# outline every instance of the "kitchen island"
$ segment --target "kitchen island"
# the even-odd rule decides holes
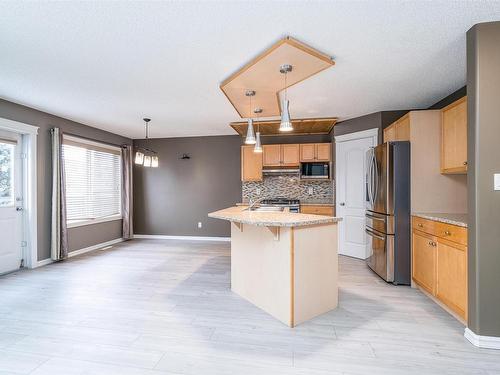
[[[209,217],[231,221],[231,290],[284,323],[291,327],[336,308],[338,301],[337,279],[338,275],[337,238],[337,223],[340,219],[335,217],[287,212],[268,212],[252,211],[244,206],[237,206],[210,213]]]

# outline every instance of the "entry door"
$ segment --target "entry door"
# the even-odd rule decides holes
[[[16,270],[20,267],[22,256],[22,234],[23,216],[22,211],[23,207],[22,203],[23,182],[21,156],[21,137],[16,134],[0,131],[0,274]]]
[[[366,259],[369,255],[368,240],[365,231],[365,198],[366,170],[367,166],[366,153],[368,149],[374,146],[374,138],[360,138],[336,143],[336,166],[337,170],[336,179],[336,211],[338,216],[343,218],[339,225],[339,254],[345,255],[362,259]]]

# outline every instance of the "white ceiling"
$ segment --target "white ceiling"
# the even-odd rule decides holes
[[[142,117],[151,117],[151,136],[158,137],[235,134],[227,124],[240,118],[218,87],[222,80],[283,36],[290,35],[334,57],[337,65],[289,89],[291,112],[293,118],[329,116],[348,118],[382,110],[425,108],[465,84],[465,33],[474,23],[500,20],[500,1],[370,1],[366,2],[344,1],[314,2],[305,0],[293,2],[269,1],[219,2],[0,2],[0,97],[102,129],[134,138],[143,138]]]

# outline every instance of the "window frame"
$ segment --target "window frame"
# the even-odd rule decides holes
[[[93,147],[105,150],[113,151],[114,154],[118,151],[120,159],[120,177],[124,176],[123,175],[123,167],[121,157],[123,152],[121,147],[95,141],[89,139],[83,138],[76,136],[63,134],[63,138],[62,147],[65,143],[70,145],[77,146],[77,148],[79,143],[83,146],[87,145]],[[66,220],[66,224],[67,228],[73,228],[95,224],[108,222],[122,220],[123,216],[123,209],[121,200],[121,196],[122,192],[120,192],[120,213],[96,218],[86,219],[82,219]],[[120,183],[121,186],[121,180]]]

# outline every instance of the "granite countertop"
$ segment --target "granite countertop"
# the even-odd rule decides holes
[[[313,225],[322,224],[335,223],[341,220],[341,218],[319,215],[295,213],[291,213],[287,211],[277,212],[269,212],[247,211],[246,207],[236,206],[213,212],[208,214],[209,217],[240,223],[261,226],[292,227]]]
[[[439,213],[412,213],[413,216],[444,223],[463,227],[468,228],[468,214],[461,214]]]
[[[300,203],[302,205],[309,205],[328,206],[335,206],[335,204],[330,201],[324,200],[317,200],[311,199],[313,200],[301,200]],[[235,206],[247,206],[250,204],[247,202],[240,202],[235,204],[237,205]]]

